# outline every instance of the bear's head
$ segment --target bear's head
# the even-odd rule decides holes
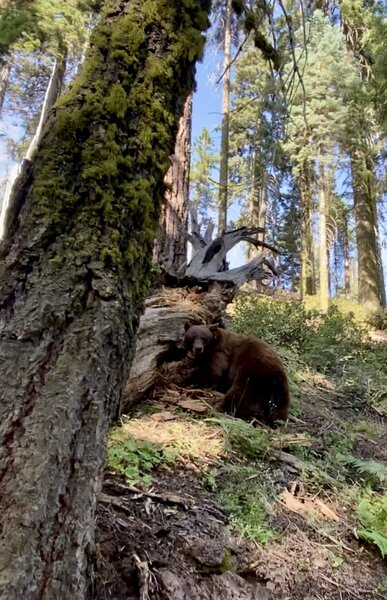
[[[188,321],[185,325],[184,346],[189,353],[193,354],[193,356],[197,358],[201,356],[209,349],[216,339],[216,332],[218,328],[216,325],[207,326],[205,325],[191,325]]]

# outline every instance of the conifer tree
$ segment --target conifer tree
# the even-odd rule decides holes
[[[356,61],[359,75],[358,80],[354,83],[352,94],[353,98],[348,125],[347,149],[350,156],[356,227],[359,302],[371,310],[377,310],[383,302],[385,293],[380,251],[378,240],[377,187],[376,167],[378,148],[374,141],[377,137],[378,129],[371,103],[376,88],[376,95],[380,94],[380,79],[376,85],[370,82],[374,79],[372,71],[372,64],[375,60],[372,55],[372,45],[370,41],[375,26],[381,34],[380,21],[375,20],[373,9],[361,0],[354,2],[344,0],[340,1],[340,12],[349,55]],[[382,46],[378,45],[375,49],[378,56],[377,69],[378,76],[383,78],[379,72],[381,55],[385,58],[387,54],[382,50]],[[383,123],[383,108],[379,114]],[[383,30],[387,34],[387,25]]]
[[[216,191],[214,180],[214,169],[218,162],[218,156],[215,152],[213,140],[207,128],[204,128],[199,137],[195,140],[193,145],[192,164],[190,175],[190,205],[191,227],[192,232],[197,233],[204,237],[211,234],[214,228],[214,216],[217,208]]]
[[[303,31],[298,34],[299,46],[296,51],[300,59],[303,55],[303,85],[297,87],[290,102],[290,118],[286,146],[294,165],[294,172],[300,183],[300,191],[304,179],[303,170],[308,174],[312,172],[318,189],[319,203],[319,222],[320,250],[319,254],[320,290],[320,305],[323,310],[327,310],[328,259],[326,241],[326,218],[329,207],[328,203],[329,191],[325,177],[326,172],[334,164],[338,146],[342,142],[348,117],[348,110],[344,100],[355,76],[354,69],[348,60],[340,31],[329,23],[328,19],[319,11],[315,11],[307,26],[308,47],[306,54],[302,46],[304,38]],[[305,203],[305,195],[302,211],[305,221],[302,231],[306,231],[309,208]],[[308,190],[308,202],[310,197]]]

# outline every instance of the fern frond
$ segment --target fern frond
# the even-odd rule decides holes
[[[355,457],[349,454],[340,455],[339,462],[344,465],[351,468],[361,477],[365,479],[372,479],[377,480],[381,483],[386,479],[387,473],[387,469],[383,464],[376,461],[370,460],[362,460]]]
[[[360,538],[376,546],[379,550],[383,558],[387,557],[387,537],[374,530],[369,530],[361,528],[357,530],[357,533]]]

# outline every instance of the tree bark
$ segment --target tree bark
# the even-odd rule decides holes
[[[3,107],[8,84],[9,77],[11,65],[9,56],[0,57],[0,115],[1,115]]]
[[[264,242],[265,242],[266,217],[267,209],[267,190],[266,177],[266,173],[262,173],[262,180],[260,190],[259,208],[258,219],[258,223],[257,225],[262,231],[258,233],[258,240]]]
[[[301,283],[300,287],[301,297],[303,301],[307,295],[311,295],[315,293],[314,271],[313,239],[311,211],[312,199],[310,175],[309,165],[303,164],[301,168],[301,172],[299,178],[299,187],[301,199],[301,254],[300,258],[301,268]]]
[[[180,120],[174,153],[171,157],[171,165],[166,176],[166,182],[168,187],[160,221],[154,249],[154,260],[168,271],[174,273],[179,273],[186,263],[187,255],[188,214],[189,196],[189,182],[190,148],[192,109],[192,93],[185,102],[183,114]]]
[[[93,552],[94,511],[105,455],[107,429],[118,404],[133,355],[136,330],[150,280],[152,247],[165,189],[163,183],[185,99],[193,88],[194,64],[204,48],[201,30],[207,26],[209,2],[179,3],[160,0],[125,0],[109,3],[94,34],[81,75],[50,116],[38,151],[22,188],[16,190],[15,211],[7,239],[3,245],[0,278],[0,377],[2,384],[0,408],[0,567],[0,598],[10,600],[85,600],[90,582],[90,556]]]
[[[264,171],[258,162],[257,149],[255,143],[254,144],[251,157],[251,178],[249,204],[250,212],[248,224],[249,227],[256,227],[260,229],[254,238],[262,242],[265,242],[265,232],[264,230],[266,222],[266,179]],[[257,255],[257,250],[252,244],[248,248],[247,256],[250,259]]]
[[[376,229],[377,225],[377,219],[376,202],[374,186],[374,171],[370,157],[366,156],[365,151],[359,147],[352,151],[351,160],[352,181],[354,198],[358,267],[358,302],[371,310],[377,310],[381,305],[381,287]]]
[[[346,298],[350,297],[351,291],[351,277],[349,245],[348,219],[348,214],[344,216],[343,233],[343,250],[344,272],[344,290]]]
[[[222,112],[220,158],[219,200],[218,227],[218,236],[227,230],[228,190],[229,142],[230,104],[231,80],[231,28],[232,0],[226,0],[225,32],[224,43],[223,83]]]
[[[327,236],[326,222],[327,208],[327,195],[324,164],[320,160],[319,171],[319,245],[319,298],[320,310],[325,313],[328,311],[329,303],[329,272],[328,259]]]

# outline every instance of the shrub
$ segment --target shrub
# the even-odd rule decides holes
[[[376,329],[383,330],[387,330],[387,308],[380,308],[379,310],[375,312],[368,316],[367,321],[370,325]]]
[[[339,312],[337,306],[331,306],[326,315],[316,314],[309,314],[309,335],[306,335],[303,349],[306,359],[312,366],[320,371],[341,374],[344,367],[347,363],[352,361],[361,354],[364,344],[365,329],[355,320],[353,313],[344,314]]]
[[[290,347],[298,351],[303,346],[307,333],[307,329],[305,325],[307,318],[307,314],[300,303],[294,302],[284,302],[275,300],[268,298],[258,298],[255,296],[244,296],[237,299],[234,306],[235,310],[233,321],[233,328],[240,333],[247,335],[252,335],[264,339],[267,343],[284,348]]]

